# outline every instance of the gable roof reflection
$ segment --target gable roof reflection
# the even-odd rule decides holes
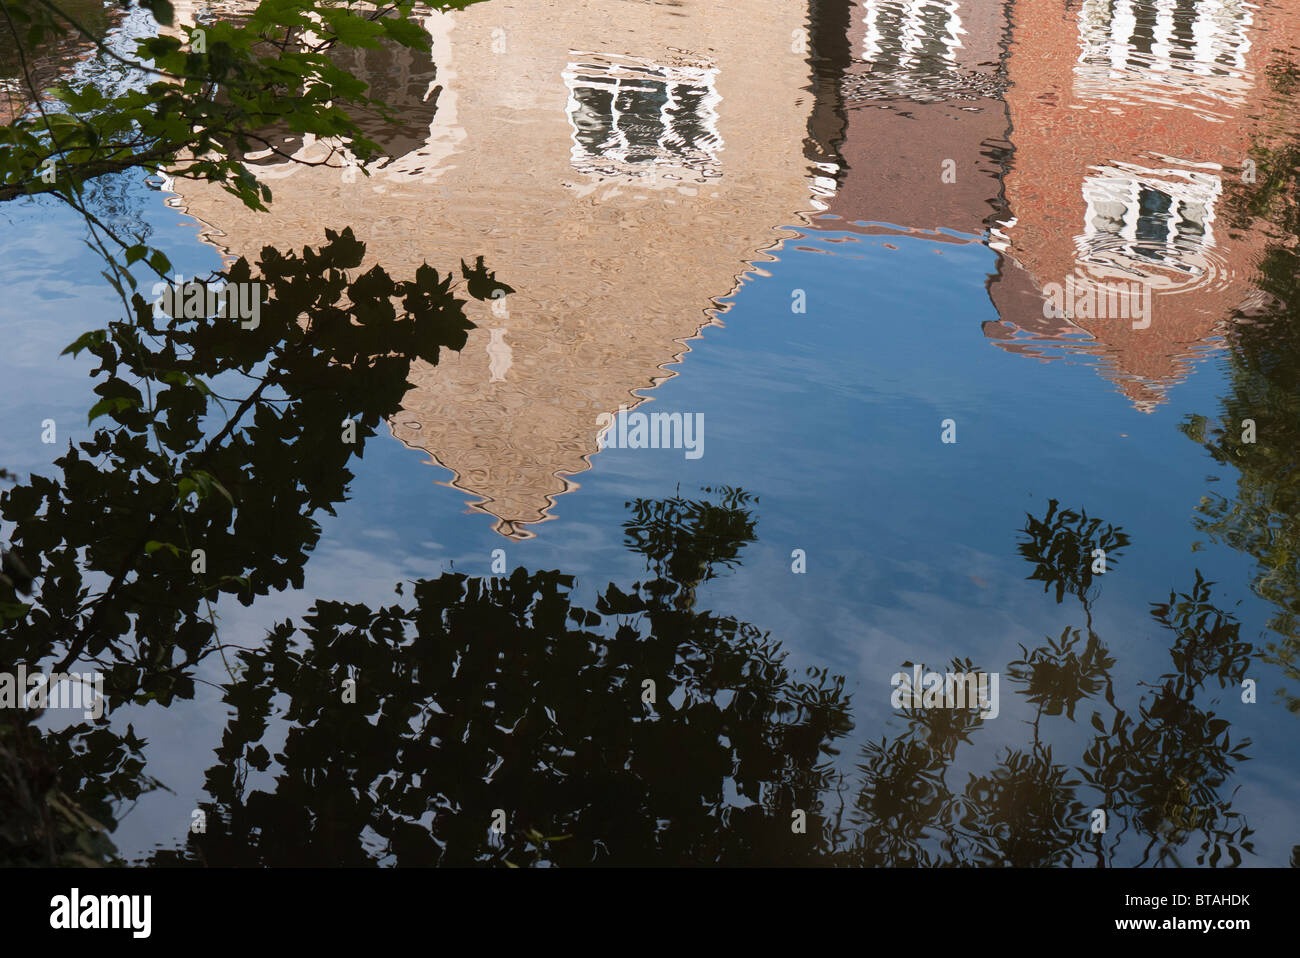
[[[641,393],[667,380],[703,327],[720,322],[721,301],[793,231],[784,227],[813,209],[807,158],[809,64],[789,49],[807,11],[796,3],[774,8],[763,0],[723,0],[664,7],[595,0],[577,4],[531,0],[493,0],[456,13],[423,15],[434,40],[438,101],[424,146],[372,168],[368,177],[325,167],[276,166],[272,213],[259,217],[207,183],[178,185],[188,212],[220,229],[210,239],[234,252],[253,253],[265,243],[289,248],[319,241],[322,228],[350,225],[367,247],[367,260],[403,277],[426,261],[440,270],[478,256],[517,292],[496,303],[469,302],[466,313],[477,326],[461,353],[445,353],[436,367],[416,362],[402,409],[389,423],[396,438],[453,473],[447,484],[475,497],[468,508],[493,516],[498,533],[527,538],[597,453],[598,416],[647,401]],[[368,76],[384,99],[386,72]]]
[[[985,333],[1003,349],[1044,359],[1073,357],[1089,362],[1141,411],[1152,411],[1207,353],[1221,347],[1225,325],[1253,300],[1253,275],[1266,239],[1254,226],[1229,231],[1219,220],[1230,171],[1239,169],[1264,128],[1285,110],[1255,78],[1264,72],[1268,52],[1251,38],[1264,31],[1279,44],[1300,40],[1300,18],[1293,9],[1227,0],[1084,0],[1075,19],[1038,5],[1020,5],[1008,62],[1011,84],[1006,95],[1016,139],[1014,161],[1005,178],[1007,201],[1015,215],[993,246],[1012,259],[989,286],[1002,321],[985,325]],[[1095,316],[1073,322],[1043,316],[1043,289],[1077,274],[1094,283],[1141,282],[1151,287],[1153,315],[1149,327],[1135,326],[1128,317]]]

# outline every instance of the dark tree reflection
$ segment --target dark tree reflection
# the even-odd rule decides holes
[[[575,603],[572,576],[519,569],[504,579],[449,575],[416,583],[408,600],[383,609],[320,601],[301,629],[283,623],[262,650],[241,652],[240,678],[225,689],[233,714],[208,777],[207,831],[153,857],[153,864],[617,864],[786,863],[896,866],[1182,864],[1236,864],[1252,850],[1251,831],[1231,802],[1231,780],[1248,743],[1234,741],[1209,697],[1238,683],[1251,659],[1236,622],[1211,604],[1211,584],[1198,577],[1192,589],[1152,605],[1152,619],[1169,637],[1170,669],[1137,687],[1136,704],[1123,703],[1112,682],[1115,659],[1097,634],[1069,628],[1008,664],[1003,674],[1036,711],[1023,744],[1001,750],[990,768],[975,771],[963,754],[985,730],[976,709],[904,709],[904,733],[863,745],[850,809],[835,807],[846,782],[833,760],[852,723],[842,680],[816,670],[800,681],[783,664],[779,645],[751,624],[695,609],[695,586],[739,560],[754,535],[753,500],[740,490],[724,489],[700,499],[636,500],[624,528],[629,546],[645,554],[652,578],[625,589],[609,583],[589,609]],[[1037,565],[1045,582],[1076,577],[1070,560]],[[799,808],[807,815],[806,835],[790,827]],[[656,704],[641,699],[646,679],[655,682]],[[505,815],[504,834],[490,830],[498,809]],[[957,660],[952,671],[976,671],[975,662]],[[1093,830],[1095,809],[1104,812],[1105,829]]]
[[[257,272],[242,258],[221,278],[234,286],[259,284],[260,316],[255,326],[202,309],[160,311],[138,291],[130,298],[131,315],[80,337],[67,351],[87,351],[99,359],[91,421],[99,424],[91,440],[71,446],[55,463],[60,477],[35,476],[0,492],[0,516],[14,527],[9,544],[36,578],[31,596],[20,596],[9,581],[0,582],[0,660],[9,668],[64,671],[75,664],[100,670],[109,703],[169,703],[194,696],[194,666],[221,647],[210,601],[224,591],[244,602],[303,582],[303,568],[321,533],[314,516],[345,500],[352,475],[346,466],[384,419],[398,410],[414,358],[436,363],[442,347],[461,348],[470,327],[451,281],[425,265],[411,281],[396,281],[379,268],[359,272],[365,247],[347,230],[301,255],[264,248]],[[143,774],[142,744],[129,729],[125,736],[109,731],[107,717],[39,735],[32,711],[4,709],[0,729],[0,813],[7,812],[9,850],[0,844],[0,859],[52,863],[107,855],[95,837],[112,828],[116,810],[157,784]]]
[[[1300,346],[1300,256],[1295,241],[1300,232],[1300,139],[1293,114],[1288,114],[1283,127],[1258,138],[1251,155],[1258,169],[1256,182],[1230,182],[1227,207],[1238,227],[1254,227],[1273,238],[1256,272],[1257,302],[1237,316],[1227,335],[1229,389],[1216,416],[1190,416],[1182,425],[1183,433],[1202,445],[1215,461],[1236,471],[1235,489],[1208,490],[1197,511],[1197,530],[1254,558],[1257,567],[1251,588],[1275,609],[1269,625],[1276,638],[1268,644],[1262,658],[1281,667],[1291,684],[1281,692],[1289,710],[1300,715]],[[1269,78],[1278,98],[1300,94],[1300,67],[1283,59],[1271,68]]]
[[[1087,617],[1086,629],[1067,628],[1008,664],[1003,673],[1018,694],[1035,707],[1026,744],[1001,749],[992,768],[980,772],[959,761],[958,750],[976,743],[985,723],[976,710],[904,710],[907,727],[901,735],[863,746],[854,836],[834,859],[852,865],[1019,866],[1182,864],[1189,850],[1198,865],[1238,864],[1252,850],[1251,830],[1231,803],[1231,779],[1249,744],[1230,737],[1230,721],[1210,710],[1214,690],[1236,692],[1251,662],[1252,647],[1240,639],[1238,622],[1211,603],[1211,585],[1198,574],[1191,590],[1152,605],[1151,617],[1169,637],[1170,670],[1140,685],[1137,706],[1124,706],[1111,679],[1116,660],[1092,627],[1090,606],[1096,591],[1079,565],[1089,563],[1094,541],[1112,549],[1130,541],[1124,531],[1071,511],[1059,512],[1054,500],[1043,518],[1028,517],[1020,553],[1036,566],[1032,576],[1060,598],[1077,597]],[[1085,706],[1094,735],[1074,726],[1077,711]],[[953,661],[951,672],[976,671],[971,661]]]
[[[1116,688],[1117,653],[1094,626],[1097,549],[1111,565],[1130,540],[1123,530],[1051,501],[1044,517],[1028,516],[1018,548],[1059,608],[1078,600],[1081,615],[999,670],[1033,718],[991,757],[980,749],[989,732],[978,710],[904,708],[901,734],[864,734],[856,766],[839,753],[854,724],[844,678],[816,668],[796,675],[779,640],[738,616],[704,608],[705,584],[739,565],[758,536],[757,498],[730,486],[627,503],[623,541],[646,565],[640,581],[578,584],[562,571],[523,570],[491,579],[452,574],[398,586],[394,604],[380,608],[322,597],[301,622],[278,623],[257,647],[224,648],[209,601],[220,593],[244,603],[300,585],[321,531],[315,517],[348,497],[351,458],[403,399],[410,362],[464,344],[467,325],[452,279],[425,267],[407,282],[360,268],[362,245],[347,231],[300,255],[264,250],[257,272],[242,260],[226,278],[268,287],[256,329],[216,317],[158,317],[140,295],[133,316],[73,344],[94,354],[100,429],[57,461],[58,478],[36,476],[0,491],[0,513],[15,529],[8,544],[33,577],[0,578],[0,655],[6,664],[48,669],[79,663],[101,669],[110,701],[167,709],[193,697],[198,667],[216,652],[231,668],[222,694],[230,712],[205,779],[205,830],[162,836],[151,865],[697,864],[1014,865],[1236,864],[1252,850],[1250,829],[1232,804],[1234,773],[1247,754],[1217,702],[1234,695],[1255,654],[1203,579],[1153,605],[1151,621],[1167,639],[1168,667],[1132,688]],[[159,784],[148,772],[146,741],[105,717],[45,730],[30,709],[0,709],[0,864],[116,863],[111,833],[122,812]],[[484,299],[503,286],[481,260],[460,270],[468,295]],[[994,666],[960,659],[951,670],[971,673]]]
[[[481,579],[452,574],[415,583],[409,601],[377,610],[358,605],[319,601],[301,631],[283,624],[262,650],[241,653],[241,678],[226,688],[225,700],[235,711],[207,779],[209,830],[190,836],[183,857],[211,864],[711,863],[808,863],[824,852],[822,797],[831,783],[833,742],[851,728],[843,681],[820,672],[800,680],[785,666],[779,644],[747,622],[685,607],[678,597],[736,556],[753,534],[743,492],[727,491],[721,504],[677,498],[633,503],[629,535],[656,530],[638,543],[656,567],[656,578],[624,589],[610,583],[589,609],[574,603],[572,576],[518,569],[509,577]],[[290,725],[271,790],[249,786],[250,769],[266,770],[272,702],[282,692],[291,698],[283,715]],[[794,809],[808,813],[807,835],[791,830]],[[490,830],[496,809],[504,811],[504,834]],[[343,702],[348,680],[356,681],[356,704]],[[676,543],[669,553],[659,549],[660,533]],[[646,680],[654,682],[654,704],[645,704]],[[181,855],[164,852],[154,863],[174,862]]]

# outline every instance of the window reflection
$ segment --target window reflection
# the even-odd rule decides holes
[[[891,95],[919,97],[942,90],[950,83],[957,66],[958,50],[962,48],[961,36],[965,34],[959,13],[959,0],[864,0],[863,7],[865,22],[865,35],[862,57],[871,67],[873,76],[888,83]]]
[[[958,13],[959,3],[955,0],[868,0],[864,5],[866,31],[863,58],[881,69],[908,70],[924,69],[927,63],[941,62],[955,66],[958,50],[961,46],[960,35],[964,33]]]
[[[1083,94],[1105,97],[1127,94],[1142,102],[1165,102],[1187,95],[1236,107],[1252,83],[1245,57],[1251,46],[1248,31],[1253,22],[1252,6],[1243,0],[1085,0],[1080,11],[1080,53],[1075,85]]]
[[[717,71],[706,67],[666,66],[623,58],[615,60],[592,55],[582,63],[571,63],[563,75],[570,92],[567,114],[573,129],[572,165],[583,172],[635,176],[678,169],[704,176],[720,176],[719,154],[723,143],[717,131],[719,97],[713,85]]]
[[[1083,195],[1086,203],[1085,232],[1077,239],[1082,262],[1120,268],[1123,272],[1144,274],[1143,262],[1186,275],[1198,276],[1204,271],[1203,253],[1214,244],[1214,206],[1223,186],[1217,176],[1203,172],[1150,170],[1125,164],[1109,168],[1099,168],[1084,180]]]

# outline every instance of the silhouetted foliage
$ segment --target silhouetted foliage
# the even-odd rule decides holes
[[[1254,649],[1239,638],[1239,623],[1211,603],[1211,585],[1198,574],[1193,589],[1152,605],[1152,620],[1173,636],[1169,651],[1173,669],[1146,685],[1136,708],[1125,708],[1115,694],[1111,673],[1117,661],[1091,628],[1087,579],[1078,569],[1090,563],[1091,542],[1109,543],[1108,550],[1130,542],[1123,530],[1068,510],[1058,513],[1055,499],[1043,520],[1029,519],[1030,543],[1019,551],[1036,566],[1033,577],[1078,598],[1089,620],[1085,632],[1069,627],[1008,665],[1006,675],[1018,693],[1037,708],[1028,745],[1004,748],[990,771],[968,772],[964,788],[950,782],[961,746],[971,746],[985,723],[975,709],[903,710],[908,727],[901,735],[862,747],[861,781],[853,819],[857,832],[833,860],[856,865],[1006,865],[1024,867],[1127,864],[1180,863],[1177,852],[1194,840],[1197,865],[1240,864],[1243,852],[1252,852],[1251,830],[1226,793],[1236,765],[1245,760],[1248,742],[1230,739],[1230,723],[1197,700],[1212,680],[1221,689],[1240,685]],[[1072,764],[1060,760],[1065,748],[1049,741],[1043,718],[1063,716],[1073,723],[1078,705],[1102,695],[1088,720],[1096,733]],[[1128,830],[1135,832],[1136,848],[1117,863]],[[972,662],[954,660],[953,672],[974,672]],[[1105,829],[1092,831],[1094,811],[1104,812]]]
[[[414,583],[410,602],[376,610],[360,605],[318,601],[301,629],[281,624],[262,650],[240,652],[240,678],[225,687],[224,701],[234,710],[208,778],[208,832],[189,836],[184,857],[210,864],[394,864],[789,863],[809,862],[828,848],[819,840],[821,795],[830,786],[832,743],[851,728],[843,682],[818,671],[800,681],[783,664],[779,644],[735,618],[675,609],[668,602],[678,581],[635,583],[626,591],[611,583],[590,609],[572,604],[572,576],[518,569],[509,577],[482,579],[453,574]],[[746,539],[719,543],[717,533],[687,519],[676,526],[683,548],[737,552]],[[638,512],[716,516],[720,506],[679,500],[638,503]],[[279,718],[290,724],[283,749],[272,757],[263,742]],[[272,761],[277,770],[272,791],[249,786],[249,769],[265,770]],[[809,810],[809,835],[791,833],[794,808]],[[490,830],[495,808],[505,812],[507,827],[499,837]],[[285,692],[291,700],[281,715],[273,714],[272,702]],[[655,682],[653,704],[643,701],[643,681]],[[355,682],[355,704],[344,701],[347,682]],[[176,862],[175,853],[160,853],[153,863]]]
[[[1272,239],[1253,277],[1259,301],[1233,323],[1227,336],[1230,391],[1223,396],[1217,416],[1189,416],[1180,426],[1185,435],[1202,445],[1216,462],[1237,471],[1233,492],[1208,491],[1197,508],[1196,528],[1207,536],[1255,558],[1257,571],[1251,587],[1276,610],[1268,625],[1278,639],[1268,643],[1261,657],[1281,668],[1288,679],[1300,686],[1300,258],[1294,240],[1300,233],[1300,133],[1290,111],[1252,145],[1251,156],[1257,165],[1257,182],[1230,180],[1224,207],[1239,227],[1252,226]],[[1279,102],[1292,102],[1300,86],[1300,67],[1284,59],[1269,66],[1269,81]],[[1289,711],[1300,715],[1300,694],[1292,687],[1281,691]]]
[[[347,230],[299,256],[264,248],[257,273],[241,258],[221,278],[232,284],[261,284],[261,320],[253,329],[218,315],[168,315],[135,293],[132,317],[81,337],[68,351],[88,350],[99,359],[91,420],[113,421],[56,460],[60,478],[34,477],[0,492],[0,515],[15,525],[10,544],[29,566],[34,593],[20,602],[11,576],[0,582],[0,661],[34,671],[44,662],[61,672],[77,661],[93,663],[102,673],[108,702],[169,702],[193,696],[193,666],[220,647],[209,601],[223,591],[243,601],[303,583],[303,568],[321,533],[313,516],[344,500],[352,475],[346,466],[383,419],[398,410],[413,359],[436,363],[441,348],[463,346],[470,324],[448,278],[422,266],[411,281],[395,281],[378,267],[359,274],[365,247]],[[74,794],[95,820],[111,829],[110,804],[133,798],[146,786],[134,738],[117,739],[104,718],[45,737],[59,772],[26,797],[16,783],[13,794],[40,807],[40,795]],[[12,731],[8,748],[30,754],[24,717]],[[213,387],[253,383],[240,397],[221,399]],[[63,852],[56,841],[44,848],[46,860],[59,860]]]

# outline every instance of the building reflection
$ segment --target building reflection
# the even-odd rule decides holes
[[[862,12],[864,30],[862,57],[876,76],[898,80],[899,91],[915,96],[945,74],[956,69],[964,33],[958,0],[864,0]]]
[[[1001,48],[1008,25],[1003,5],[956,0],[860,0],[854,5],[849,36],[854,55],[842,81],[848,122],[842,151],[848,171],[820,226],[874,235],[917,235],[941,244],[983,242],[1000,209],[1000,178],[1008,144],[1006,110],[1001,98]],[[945,181],[945,163],[952,172]]]
[[[1152,411],[1191,370],[1197,358],[1218,345],[1227,321],[1258,304],[1252,279],[1266,240],[1260,229],[1228,229],[1221,210],[1224,192],[1240,181],[1244,165],[1262,130],[1283,108],[1259,79],[1267,69],[1272,42],[1300,38],[1300,17],[1276,4],[1256,5],[1230,0],[1090,0],[1070,10],[1017,6],[1008,63],[1007,107],[1015,134],[1014,161],[1004,180],[1011,218],[993,243],[1006,256],[989,291],[1002,321],[985,323],[985,333],[1003,349],[1043,359],[1087,357],[1139,410]],[[1153,292],[1149,326],[1124,315],[1065,318],[1045,315],[1043,288],[1069,280],[1097,289],[1138,282]]]
[[[1225,323],[1259,305],[1251,277],[1266,241],[1259,229],[1229,229],[1223,201],[1261,133],[1283,110],[1264,82],[1273,45],[1297,43],[1299,15],[1275,5],[1222,0],[1089,0],[1062,8],[949,0],[823,0],[778,14],[750,9],[751,0],[677,6],[620,4],[615,24],[597,0],[571,7],[534,0],[494,0],[457,13],[422,12],[434,48],[429,57],[393,50],[352,52],[345,66],[373,80],[376,94],[396,105],[401,124],[372,127],[388,153],[363,175],[347,152],[285,133],[280,150],[332,166],[303,167],[268,152],[255,161],[276,195],[273,215],[259,217],[208,184],[185,184],[179,202],[231,254],[312,242],[326,225],[354,225],[372,260],[401,276],[426,261],[442,269],[478,255],[517,292],[490,304],[470,303],[475,329],[465,350],[412,373],[414,388],[391,425],[396,438],[452,472],[451,482],[508,537],[529,537],[596,454],[599,416],[644,402],[706,325],[720,323],[726,298],[802,224],[868,234],[916,235],[937,243],[988,243],[1001,254],[987,291],[999,315],[982,330],[999,349],[1044,360],[1066,358],[1093,364],[1137,409],[1152,410],[1220,340]],[[1151,290],[1154,317],[1140,326],[1129,316],[1055,315],[1045,307],[1045,288],[1074,281],[1089,285],[1137,283]],[[812,51],[796,42],[812,25]]]
[[[1076,88],[1090,96],[1138,106],[1145,105],[1195,110],[1207,118],[1224,118],[1235,108],[1243,106],[1255,80],[1246,56],[1251,47],[1249,28],[1254,24],[1255,5],[1244,0],[1085,0],[1079,13],[1080,53],[1074,75]]]
[[[1093,364],[1137,409],[1152,411],[1205,353],[1219,347],[1226,322],[1257,310],[1262,298],[1252,281],[1266,241],[1261,224],[1227,224],[1226,195],[1240,185],[1246,161],[1268,130],[1286,122],[1286,107],[1264,81],[1280,48],[1298,46],[1300,16],[1277,3],[1253,4],[1235,0],[1089,0],[1058,6],[971,3],[967,0],[856,0],[848,33],[854,57],[845,70],[842,90],[847,120],[842,149],[846,172],[818,225],[825,229],[880,235],[908,235],[941,245],[986,242],[1002,255],[987,288],[999,319],[983,323],[984,334],[1002,350],[1046,360],[1063,358]],[[1146,323],[1127,314],[1051,316],[1044,290],[1068,284],[1096,291],[1149,288],[1154,316]]]
[[[807,33],[809,6],[761,4],[755,0],[672,4],[493,0],[456,13],[423,12],[434,50],[428,59],[403,51],[371,51],[351,67],[373,83],[373,95],[394,100],[405,122],[388,148],[392,154],[361,176],[345,152],[322,167],[305,167],[268,155],[258,172],[274,190],[273,213],[258,216],[208,184],[179,185],[181,206],[204,224],[208,239],[234,255],[315,242],[325,226],[353,226],[371,261],[402,277],[426,261],[442,271],[478,256],[517,292],[493,303],[468,305],[475,328],[464,351],[412,370],[413,388],[391,425],[395,437],[453,473],[449,484],[475,497],[469,508],[494,516],[498,533],[527,538],[597,453],[598,416],[649,400],[641,394],[667,380],[703,327],[720,322],[721,305],[805,216],[834,193],[833,161],[811,169],[806,142],[817,103],[808,93],[814,67],[796,38]],[[285,134],[285,150],[303,159],[326,160],[329,147]],[[415,116],[424,125],[414,140],[401,139]]]

